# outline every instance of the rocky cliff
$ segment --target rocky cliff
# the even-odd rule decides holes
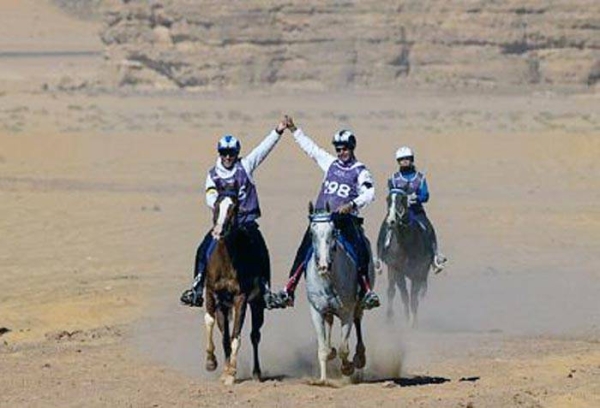
[[[596,0],[505,0],[428,0],[394,1],[376,0],[298,1],[246,0],[175,0],[153,1],[123,0],[114,3],[107,15],[101,37],[106,46],[106,54],[119,85],[213,89],[255,87],[278,87],[312,89],[367,88],[390,88],[404,84],[497,87],[506,85],[541,84],[593,86],[600,78],[600,1]]]

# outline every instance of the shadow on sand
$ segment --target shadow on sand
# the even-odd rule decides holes
[[[253,382],[267,382],[271,381],[276,382],[283,382],[284,380],[288,380],[292,378],[292,377],[285,375],[271,375],[273,376],[266,375],[268,376],[264,376],[259,380],[255,380],[254,378],[250,377],[240,378],[236,379],[236,383]]]
[[[383,378],[371,380],[366,380],[362,382],[365,383],[373,384],[380,383],[393,383],[399,386],[405,387],[412,386],[420,386],[425,385],[440,384],[451,381],[450,379],[442,377],[422,376],[412,376],[414,377],[394,378]]]

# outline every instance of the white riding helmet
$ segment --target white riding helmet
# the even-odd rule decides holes
[[[409,158],[414,161],[414,153],[413,151],[410,147],[404,146],[402,147],[401,147],[397,150],[395,156],[397,161],[398,160],[404,158]]]
[[[241,145],[238,139],[231,135],[225,135],[218,141],[217,148],[218,152],[224,151],[235,151],[238,155],[241,149]]]
[[[347,146],[350,150],[354,150],[356,146],[356,137],[351,131],[347,130],[340,130],[334,134],[332,141],[333,146]]]

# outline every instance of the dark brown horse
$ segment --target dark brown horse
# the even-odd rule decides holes
[[[387,265],[388,271],[388,304],[387,315],[390,319],[393,315],[393,302],[397,286],[400,292],[404,307],[405,316],[412,327],[417,327],[417,317],[419,302],[426,292],[429,271],[433,263],[434,252],[431,237],[427,235],[426,229],[415,219],[410,214],[407,195],[403,190],[391,189],[387,199],[388,210],[386,216],[381,225],[377,245],[377,269],[381,272],[383,263]],[[407,281],[410,281],[410,292],[407,287]]]
[[[234,384],[237,371],[237,360],[241,342],[241,334],[248,304],[250,306],[252,318],[252,329],[250,337],[252,342],[254,363],[253,378],[260,380],[261,374],[258,352],[258,347],[261,336],[260,330],[263,324],[265,304],[257,283],[259,277],[245,276],[236,266],[235,257],[241,257],[247,260],[250,256],[243,256],[244,248],[244,241],[235,222],[238,205],[237,189],[234,188],[221,192],[214,206],[213,229],[214,249],[207,263],[206,288],[206,306],[205,323],[207,332],[206,367],[207,371],[214,371],[217,366],[217,360],[214,353],[213,330],[216,321],[222,334],[222,341],[225,357],[225,364],[221,379],[226,385]],[[248,268],[248,275],[257,268]],[[234,323],[230,333],[230,321]]]

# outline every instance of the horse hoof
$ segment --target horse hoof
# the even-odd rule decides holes
[[[337,352],[336,348],[332,347],[327,357],[327,360],[330,361],[336,358],[337,356]]]
[[[345,376],[351,376],[354,372],[355,367],[354,366],[352,363],[343,363],[341,369],[342,374]]]
[[[353,363],[355,368],[360,369],[364,368],[366,364],[366,358],[364,354],[356,354],[353,359]]]
[[[229,386],[230,386],[234,385],[235,381],[235,377],[233,375],[225,374],[220,378],[224,385]]]
[[[208,371],[215,371],[218,365],[216,358],[214,356],[212,357],[207,357],[207,359],[205,365],[205,369]]]
[[[327,387],[333,388],[337,388],[335,385],[328,380],[326,379],[312,379],[307,382],[307,384],[312,386]]]
[[[363,370],[361,369],[357,369],[354,374],[351,378],[351,380],[353,384],[358,384],[363,382]]]

